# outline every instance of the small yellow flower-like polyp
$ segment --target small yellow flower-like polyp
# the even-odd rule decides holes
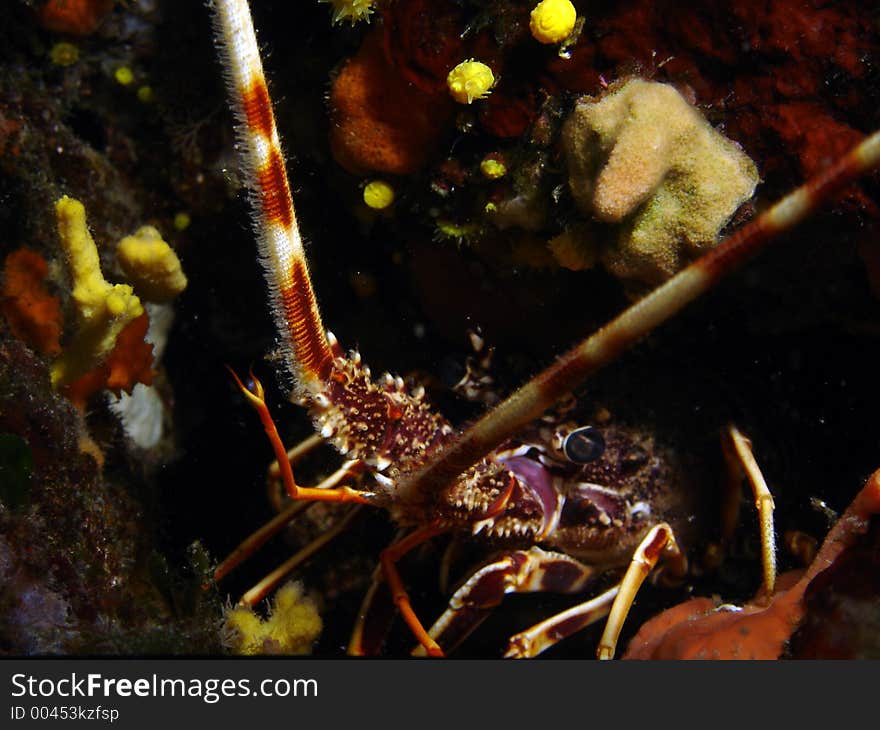
[[[366,205],[375,210],[382,210],[389,207],[393,202],[395,198],[395,193],[393,187],[388,183],[382,180],[371,180],[364,188],[363,195],[363,199]]]
[[[571,33],[574,28],[577,16],[576,9],[570,0],[542,0],[532,11],[530,17],[530,29],[534,38],[540,42],[546,44],[558,43],[566,39]]]
[[[493,73],[489,66],[473,59],[469,59],[455,66],[449,73],[447,77],[447,82],[450,93],[455,101],[464,104],[470,104],[475,99],[479,99],[488,95],[495,82]]]

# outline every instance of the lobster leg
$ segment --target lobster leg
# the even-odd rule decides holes
[[[294,570],[302,564],[325,545],[347,529],[360,509],[359,505],[348,509],[347,513],[338,523],[301,549],[265,577],[257,584],[243,595],[239,602],[239,605],[252,606],[260,601],[273,590]]]
[[[276,459],[270,465],[267,471],[266,484],[268,501],[276,512],[281,512],[284,508],[284,484],[281,475],[281,468],[279,463]],[[292,466],[325,442],[322,436],[316,433],[311,435],[287,450],[287,460]]]
[[[280,510],[278,514],[242,541],[220,564],[214,571],[214,581],[218,582],[227,575],[236,567],[250,557],[265,543],[284,528],[297,515],[309,507],[313,502],[302,500],[290,502]],[[359,475],[363,470],[363,464],[359,461],[349,461],[315,487],[315,489],[330,489],[345,480]]]
[[[764,594],[772,596],[776,573],[774,528],[773,517],[773,499],[752,452],[750,440],[733,424],[728,424],[722,436],[722,445],[732,481],[734,477],[736,489],[732,496],[739,497],[739,481],[744,472],[751,486],[760,524],[764,578]],[[611,606],[627,579],[595,598],[552,617],[511,638],[506,657],[527,658],[536,656],[560,640],[593,623],[608,614]],[[637,550],[633,560],[634,569],[647,575],[653,566],[650,560],[645,558],[646,550],[644,546],[654,538],[650,532]],[[639,572],[633,579],[633,597],[643,578]],[[733,512],[733,518],[724,520],[729,523],[735,522],[735,510],[727,509],[728,514]],[[683,572],[683,568],[679,567],[677,572]]]
[[[596,597],[557,614],[511,637],[505,657],[510,658],[533,658],[565,638],[607,616],[620,588],[619,583]]]
[[[758,515],[761,539],[764,592],[768,597],[773,595],[776,576],[776,555],[773,513],[774,507],[774,500],[752,451],[751,441],[735,426],[730,423],[723,434],[722,443],[725,458],[732,475],[740,476],[744,473],[750,485]]]
[[[347,654],[351,656],[377,656],[380,652],[395,615],[394,604],[386,582],[382,578],[382,569],[380,564],[373,573],[370,586],[362,601],[347,649]]]
[[[381,567],[394,601],[403,618],[429,656],[442,657],[443,652],[437,643],[425,630],[412,608],[411,603],[396,566],[401,557],[419,545],[446,531],[435,523],[431,523],[414,531],[407,536],[391,545],[382,552],[380,556]]]
[[[214,572],[217,581],[250,555],[279,530],[301,509],[297,505],[318,501],[370,504],[370,493],[360,492],[347,486],[340,487],[334,486],[347,477],[358,476],[363,470],[363,464],[358,460],[350,461],[317,487],[308,488],[297,485],[294,479],[291,462],[266,404],[262,384],[251,372],[247,387],[234,372],[230,369],[236,383],[258,414],[272,446],[285,488],[293,503],[262,528],[246,539]],[[243,596],[239,603],[250,606],[259,601],[276,586],[283,578],[336,536],[345,530],[357,511],[352,509],[341,522],[295,554],[263,579]]]
[[[290,462],[287,458],[287,453],[264,399],[264,390],[259,380],[251,372],[249,385],[245,386],[235,372],[231,371],[236,383],[258,414],[272,446],[288,496],[294,500],[306,500],[340,502],[353,502],[363,504],[371,504],[371,493],[358,491],[347,486],[325,489],[302,487],[296,484]]]
[[[634,553],[629,566],[619,587],[619,592],[615,598],[597,652],[598,659],[609,659],[613,657],[622,627],[637,592],[644,580],[664,555],[671,560],[674,573],[683,575],[686,571],[686,559],[677,546],[671,527],[664,522],[654,526],[643,539]]]
[[[528,550],[518,550],[507,553],[476,571],[450,598],[449,606],[428,632],[437,642],[451,650],[463,641],[502,601],[505,594],[545,591],[560,593],[573,593],[583,591],[595,574],[594,569],[565,554],[545,551],[537,547],[533,547]],[[418,647],[413,653],[417,655],[422,653]]]

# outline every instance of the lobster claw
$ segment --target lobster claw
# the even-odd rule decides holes
[[[230,365],[225,365],[226,369],[230,372],[237,386],[241,391],[255,407],[265,406],[265,392],[261,382],[255,375],[252,369],[249,369],[247,383],[243,382],[235,371]]]

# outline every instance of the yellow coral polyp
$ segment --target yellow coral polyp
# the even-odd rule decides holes
[[[174,215],[173,222],[174,228],[179,231],[183,231],[187,229],[191,223],[191,216],[185,211],[181,211]]]
[[[352,25],[361,20],[368,19],[373,10],[374,0],[321,0],[321,2],[332,4],[333,10],[332,23],[336,24],[349,19]]]
[[[446,219],[439,219],[436,224],[434,235],[435,240],[453,240],[461,244],[467,241],[478,238],[481,232],[480,226],[475,223],[459,223]]]
[[[124,238],[117,244],[117,256],[119,264],[134,287],[146,300],[158,303],[168,302],[184,290],[187,285],[187,280],[178,257],[168,243],[163,240],[158,230],[151,226],[143,226],[132,235]]]
[[[393,202],[395,198],[395,192],[392,186],[388,183],[382,180],[372,180],[364,187],[363,194],[363,199],[366,205],[372,209],[377,210],[383,210],[389,207]]]
[[[241,606],[236,607],[227,612],[222,630],[222,643],[235,653],[246,655],[269,654],[305,654],[309,653],[322,628],[322,622],[314,602],[305,595],[299,583],[287,583],[277,591],[268,619],[262,620],[249,608]]]
[[[56,387],[70,382],[102,362],[112,350],[118,335],[126,326],[143,313],[143,306],[129,284],[111,284],[105,280],[101,271],[97,248],[88,230],[84,206],[77,200],[64,196],[56,204],[56,214],[59,236],[69,261],[73,285],[72,298],[76,308],[78,331],[69,345],[51,367],[51,381]]]
[[[117,68],[114,72],[114,78],[120,85],[127,86],[131,84],[134,80],[134,73],[131,68],[125,66]]]
[[[57,42],[51,49],[49,54],[51,62],[58,66],[66,67],[75,64],[79,59],[79,50],[77,46],[68,42]]]
[[[489,94],[495,82],[494,74],[489,66],[481,62],[470,59],[456,65],[449,73],[447,77],[447,84],[451,95],[456,102],[463,104],[470,104],[476,99],[484,98]]]
[[[480,165],[480,170],[484,177],[491,180],[499,179],[507,174],[507,169],[505,164],[496,158],[488,157],[483,159]]]
[[[530,30],[535,39],[544,44],[554,44],[565,40],[573,31],[577,18],[577,12],[570,0],[542,0],[532,11],[530,17]]]

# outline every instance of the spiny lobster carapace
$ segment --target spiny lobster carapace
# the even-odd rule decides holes
[[[386,508],[399,525],[412,531],[381,554],[382,573],[398,608],[425,652],[441,655],[440,645],[455,645],[505,593],[541,590],[568,592],[583,590],[600,568],[629,564],[621,583],[569,615],[555,617],[553,628],[539,627],[515,644],[511,653],[533,654],[596,617],[609,614],[598,655],[612,657],[624,618],[642,580],[662,557],[674,574],[684,571],[684,561],[675,539],[677,507],[667,503],[668,466],[652,459],[626,461],[634,446],[629,437],[556,419],[545,448],[536,448],[527,431],[542,428],[537,419],[590,376],[707,290],[781,232],[797,224],[842,187],[880,163],[880,134],[872,135],[816,179],[798,189],[566,353],[461,434],[426,404],[423,388],[408,389],[400,378],[388,376],[374,380],[356,352],[348,356],[323,326],[309,276],[271,106],[246,0],[213,0],[215,29],[232,105],[236,112],[241,160],[251,194],[256,233],[285,362],[296,380],[293,398],[307,407],[321,435],[350,460],[339,473],[318,489],[298,486],[257,381],[241,387],[259,414],[275,450],[284,483],[291,499],[358,503]],[[453,597],[448,612],[427,632],[413,610],[396,564],[408,551],[442,533],[455,532],[484,536],[507,550],[469,579]],[[338,485],[366,469],[372,480],[367,490]]]

